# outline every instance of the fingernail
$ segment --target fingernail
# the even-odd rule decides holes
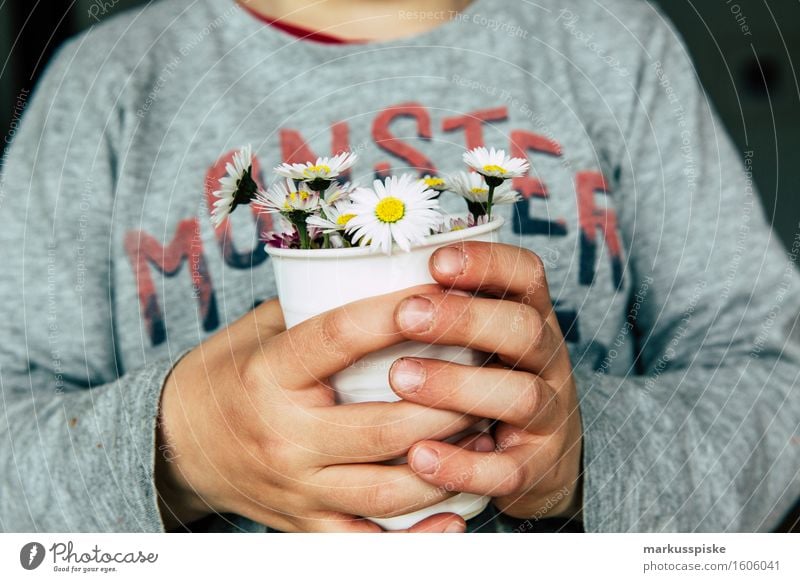
[[[392,375],[391,374],[392,386],[397,390],[404,393],[413,393],[421,387],[425,379],[425,372],[424,368],[418,361],[411,359],[401,359],[396,362],[391,369]]]
[[[472,297],[472,294],[469,293],[461,290],[455,289],[448,289],[447,291],[446,289],[446,294],[451,295],[465,297]]]
[[[489,435],[482,435],[473,442],[474,451],[479,452],[491,452],[495,450],[495,443],[493,438]]]
[[[458,522],[453,522],[445,528],[445,533],[465,533],[465,524]]]
[[[446,247],[437,251],[434,255],[433,265],[436,270],[443,275],[452,276],[460,275],[464,271],[466,266],[463,252],[453,247]]]
[[[404,330],[418,333],[427,331],[432,327],[434,306],[431,301],[420,297],[415,297],[405,301],[401,307],[399,314],[399,322]]]
[[[439,463],[438,459],[438,455],[435,450],[425,447],[423,447],[416,450],[413,455],[411,461],[412,468],[419,473],[428,474],[432,474],[436,472]]]

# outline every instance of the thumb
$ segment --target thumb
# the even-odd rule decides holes
[[[264,353],[268,360],[267,365],[272,380],[285,388],[305,388],[314,383],[322,382],[334,374],[346,368],[368,354],[406,340],[395,324],[394,312],[400,301],[414,294],[441,291],[436,285],[425,285],[354,302],[311,318],[280,334]]]

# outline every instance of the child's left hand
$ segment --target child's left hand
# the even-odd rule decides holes
[[[429,267],[434,278],[446,288],[478,293],[477,297],[449,294],[421,295],[405,299],[394,313],[398,324],[410,341],[463,346],[496,354],[499,366],[469,367],[436,360],[405,358],[396,361],[389,374],[394,391],[406,400],[430,406],[498,420],[494,445],[488,437],[470,450],[434,440],[417,443],[408,454],[410,467],[425,481],[452,490],[492,496],[499,509],[510,516],[525,519],[577,514],[581,505],[580,487],[582,430],[570,358],[550,300],[544,267],[540,258],[528,250],[508,245],[470,242],[439,249],[433,256]]]

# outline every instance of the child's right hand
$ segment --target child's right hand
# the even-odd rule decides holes
[[[430,506],[452,495],[418,478],[406,465],[382,465],[376,463],[404,455],[412,445],[425,439],[444,439],[470,427],[477,419],[408,402],[335,405],[333,391],[324,380],[371,352],[404,341],[398,332],[393,314],[398,303],[412,294],[438,292],[440,287],[429,285],[360,301],[316,317],[286,331],[277,299],[264,303],[181,358],[168,378],[162,394],[156,476],[164,522],[170,528],[214,512],[238,514],[281,531],[381,531],[376,524],[353,516],[390,517]],[[463,531],[464,522],[458,515],[441,514],[416,525],[412,530]]]

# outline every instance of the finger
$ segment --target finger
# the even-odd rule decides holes
[[[406,465],[384,465],[364,464],[362,465],[343,465],[326,467],[316,472],[313,485],[319,487],[325,492],[326,505],[324,509],[340,513],[379,518],[393,517],[420,510],[440,502],[454,495],[429,483],[419,477]]]
[[[544,380],[532,373],[496,368],[484,368],[460,365],[438,360],[404,358],[395,361],[390,370],[390,382],[394,391],[405,400],[426,406],[461,412],[479,417],[500,420],[531,432],[543,432],[559,423],[556,394]]]
[[[525,447],[511,447],[505,450],[485,453],[466,450],[447,443],[428,441],[415,445],[409,453],[409,466],[422,480],[446,490],[464,492],[495,497],[515,494],[526,489],[530,477],[524,455]]]
[[[320,455],[320,465],[360,463],[384,461],[405,455],[412,445],[422,440],[432,440],[446,439],[468,428],[476,422],[477,418],[446,410],[438,410],[412,403],[402,401],[393,403],[373,402],[316,408],[309,412],[309,425],[305,431],[313,453]]]
[[[258,523],[269,523],[272,528],[278,531],[289,533],[315,532],[326,533],[378,533],[383,530],[376,524],[363,518],[352,515],[329,511],[322,511],[312,512],[308,515],[293,515],[288,513],[278,512],[274,509],[259,504],[253,506],[250,510],[242,513]]]
[[[539,312],[529,306],[509,301],[439,293],[424,295],[414,295],[401,301],[396,312],[397,324],[407,339],[434,344],[457,345],[497,354],[503,362],[511,366],[517,366],[544,376],[548,366],[557,363],[565,364],[566,351],[563,344],[563,338],[548,325]]]
[[[323,513],[316,517],[304,520],[302,526],[303,531],[325,533],[376,533],[383,532],[382,528],[368,519],[334,513]],[[463,533],[466,529],[466,523],[459,515],[450,513],[441,513],[429,517],[419,522],[406,530],[397,530],[390,533]]]
[[[495,450],[496,442],[490,433],[478,432],[467,436],[455,443],[455,446],[465,449],[480,452],[490,452]]]
[[[384,530],[376,524],[366,519],[354,516],[332,512],[324,512],[302,521],[302,531],[322,533],[379,533]]]
[[[398,343],[404,339],[398,332],[393,315],[397,303],[407,296],[422,292],[432,293],[441,292],[437,285],[424,285],[390,294],[364,299],[324,313],[297,325],[263,345],[262,352],[266,360],[266,374],[279,385],[287,389],[308,387],[310,383],[320,382],[349,366],[367,354]]]
[[[247,343],[248,347],[267,341],[285,330],[285,324],[282,311],[278,299],[272,299],[262,303],[242,316],[238,319],[212,336],[207,342],[208,346],[202,344],[200,349],[207,349],[213,345],[213,349],[230,351],[235,356],[242,356],[250,350],[242,348],[242,343]]]
[[[245,320],[248,314],[260,332],[262,336],[267,337],[278,334],[286,329],[282,310],[278,299],[272,299],[262,303],[257,306],[241,319]]]
[[[416,524],[407,530],[408,533],[463,533],[466,529],[466,522],[459,515],[450,513],[443,513],[431,516]]]
[[[365,518],[358,518],[354,516],[348,516],[341,514],[331,513],[329,514],[322,514],[318,517],[304,520],[303,529],[310,532],[331,533],[376,533],[383,532],[381,527]],[[450,513],[441,513],[429,517],[419,522],[406,530],[397,530],[388,533],[463,533],[466,529],[466,523],[459,515]]]
[[[465,242],[444,247],[436,251],[430,259],[429,268],[433,277],[444,286],[470,291],[478,291],[529,304],[546,316],[551,312],[552,308],[544,265],[540,257],[529,250],[513,245],[479,242]]]

